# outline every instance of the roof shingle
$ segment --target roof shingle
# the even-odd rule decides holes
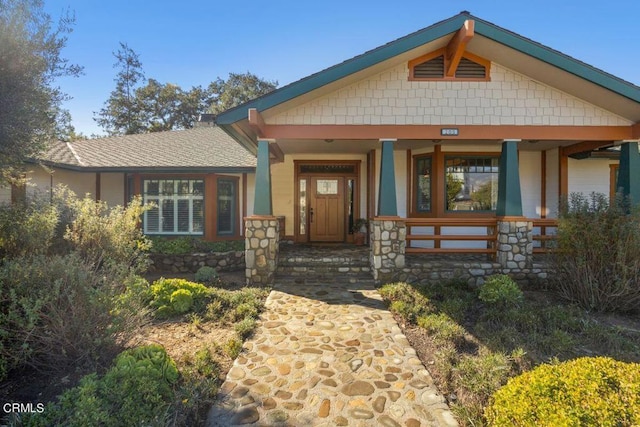
[[[218,127],[205,126],[192,129],[110,137],[76,141],[68,143],[58,141],[50,145],[39,161],[59,167],[75,169],[114,169],[129,170],[157,168],[162,169],[236,169],[255,168],[256,162],[255,157]]]

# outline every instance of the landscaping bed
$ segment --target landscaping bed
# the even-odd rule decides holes
[[[380,289],[405,334],[448,402],[461,425],[466,426],[481,426],[487,423],[484,412],[494,392],[506,384],[508,380],[541,364],[571,360],[583,356],[606,356],[624,362],[640,362],[640,320],[636,314],[601,314],[587,311],[559,300],[549,291],[525,290],[520,297],[492,302],[479,298],[481,291],[461,282],[444,282],[438,285],[423,286],[400,283],[386,285]]]

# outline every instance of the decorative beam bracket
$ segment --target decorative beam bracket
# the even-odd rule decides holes
[[[457,69],[467,45],[474,35],[474,20],[466,20],[463,25],[449,42],[446,48],[447,68],[445,72],[445,77],[454,77]]]

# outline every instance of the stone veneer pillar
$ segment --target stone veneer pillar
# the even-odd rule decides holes
[[[497,260],[504,269],[527,269],[532,267],[533,263],[533,222],[524,218],[498,218],[497,224],[498,230],[497,242],[498,246],[497,251]]]
[[[406,227],[405,223],[397,217],[377,217],[370,221],[370,262],[374,280],[379,283],[385,283],[393,280],[396,271],[405,267]]]
[[[249,285],[269,285],[273,284],[278,262],[279,244],[279,222],[277,217],[273,216],[251,216],[244,219],[245,227],[245,252],[246,274],[246,283]]]

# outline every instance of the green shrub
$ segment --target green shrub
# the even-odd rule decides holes
[[[168,255],[176,255],[192,253],[197,251],[196,239],[192,237],[179,237],[175,238],[159,237],[152,237],[150,250],[155,253],[167,254]]]
[[[390,310],[402,316],[406,321],[414,323],[418,316],[432,312],[434,308],[429,299],[420,291],[413,286],[403,282],[399,282],[385,285],[379,291],[383,298],[390,302]]]
[[[229,323],[237,322],[247,317],[256,319],[264,308],[264,301],[269,291],[261,288],[251,288],[247,287],[240,290],[231,291],[215,288],[210,289],[211,302],[207,305],[207,317],[212,320],[216,320]]]
[[[168,279],[160,278],[152,284],[150,289],[152,298],[151,307],[156,309],[155,315],[160,318],[164,318],[179,314],[183,314],[191,310],[197,312],[203,310],[205,306],[208,293],[207,287],[199,283],[191,282],[184,279]]]
[[[517,306],[523,301],[523,293],[515,282],[508,275],[493,275],[488,278],[480,288],[478,298],[485,303],[496,306],[503,307]]]
[[[417,325],[427,331],[429,335],[433,337],[437,342],[450,341],[457,344],[464,342],[464,335],[465,331],[463,327],[458,324],[445,313],[439,313],[437,314],[430,314],[422,315],[417,318]]]
[[[247,317],[235,324],[234,329],[241,339],[245,339],[254,331],[256,324],[255,318]]]
[[[217,252],[244,251],[244,240],[231,241],[208,242],[198,238],[186,236],[182,237],[171,238],[163,237],[155,237],[151,238],[151,252],[170,255],[176,255],[200,252],[211,253]]]
[[[631,426],[640,424],[640,364],[619,362],[609,358],[598,357],[594,358],[582,358],[554,365],[543,365],[512,379],[492,396],[491,403],[486,409],[485,415],[491,425],[501,426],[505,425],[566,426],[594,425],[601,426]]]
[[[59,219],[59,211],[55,206],[36,198],[23,203],[11,205],[0,204],[0,255],[9,258],[13,258],[30,255],[46,254],[51,246]]]
[[[553,259],[555,272],[550,278],[552,284],[562,297],[589,310],[626,312],[640,310],[640,211],[636,208],[630,209],[626,200],[618,197],[610,204],[608,197],[602,194],[593,193],[588,198],[580,194],[571,194],[569,201],[560,212],[557,237],[558,251]]]
[[[160,345],[148,345],[125,351],[116,358],[114,366],[101,378],[94,374],[84,377],[78,386],[67,391],[59,398],[57,403],[49,404],[43,413],[27,417],[23,424],[37,426],[51,425],[62,426],[116,425],[127,426],[149,425],[160,426],[165,425],[169,408],[174,396],[173,385],[177,382],[179,375],[175,363]]]
[[[120,291],[120,284],[115,281],[114,274],[99,273],[75,254],[64,256],[20,258],[4,262],[0,268],[0,379],[5,375],[6,371],[26,364],[39,369],[59,369],[70,364],[76,365],[95,361],[103,350],[114,342],[115,338],[126,339],[126,323],[122,314],[117,312],[115,295]]]
[[[136,197],[130,201],[126,208],[116,206],[110,209],[105,201],[96,201],[89,196],[79,200],[70,194],[66,194],[66,204],[71,208],[73,219],[66,232],[65,237],[72,245],[74,250],[78,252],[83,259],[97,267],[105,265],[117,265],[125,267],[133,272],[140,272],[145,271],[148,265],[148,259],[146,253],[149,247],[149,242],[143,234],[139,225],[142,214],[149,207],[144,207],[140,197]]]
[[[202,283],[211,283],[219,277],[218,273],[216,269],[208,266],[204,266],[199,268],[195,275],[195,281]]]
[[[223,349],[226,355],[232,359],[236,359],[242,350],[242,341],[236,337],[232,337],[224,344]]]
[[[171,307],[176,313],[181,314],[186,313],[192,307],[193,303],[193,297],[191,291],[184,289],[178,289],[172,293],[170,299]]]

